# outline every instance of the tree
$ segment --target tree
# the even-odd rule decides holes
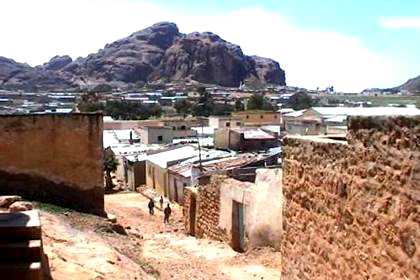
[[[240,101],[239,99],[235,101],[235,111],[243,111],[244,109],[244,105],[241,100]]]
[[[247,110],[272,110],[274,109],[272,105],[267,98],[260,94],[253,94],[248,101],[247,106]]]
[[[187,100],[183,99],[181,100],[177,100],[174,105],[174,107],[176,110],[178,114],[182,114],[185,117],[189,114],[192,108],[192,104]]]
[[[106,180],[105,191],[107,192],[111,191],[114,186],[112,180],[111,173],[116,171],[119,164],[113,153],[109,150],[105,150],[104,157],[103,167],[106,175]]]
[[[214,102],[211,96],[204,87],[200,87],[196,90],[199,94],[198,103],[195,104],[192,109],[192,112],[194,116],[203,116],[207,117],[213,114],[214,106]]]
[[[314,100],[311,97],[311,96],[303,92],[299,92],[297,93],[296,93],[290,97],[287,103],[287,106],[293,108],[294,110],[298,110],[307,109],[313,107],[315,104]]]

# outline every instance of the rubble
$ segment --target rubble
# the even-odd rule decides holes
[[[12,212],[18,212],[31,210],[34,208],[32,203],[31,202],[23,201],[17,201],[13,203],[9,206],[9,211]]]

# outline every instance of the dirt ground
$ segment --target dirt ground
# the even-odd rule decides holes
[[[227,244],[185,235],[183,231],[182,218],[182,208],[177,205],[171,205],[173,214],[169,225],[163,224],[163,213],[156,208],[154,216],[149,215],[147,205],[148,199],[137,193],[119,193],[105,196],[106,211],[117,216],[117,223],[111,223],[102,218],[72,211],[51,209],[41,207],[44,249],[49,259],[52,279],[181,279],[276,279],[280,279],[280,253],[268,248],[259,248],[244,254],[235,253]]]

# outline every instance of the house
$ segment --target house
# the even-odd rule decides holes
[[[167,168],[184,160],[198,156],[199,153],[197,148],[193,146],[181,146],[162,152],[158,153],[148,156],[146,163],[146,185],[153,188],[159,193],[163,195],[168,196],[169,193],[168,188],[168,170]]]
[[[352,116],[413,116],[420,115],[420,109],[409,107],[313,107],[309,109],[290,113],[284,116],[285,129],[288,134],[313,135],[326,134],[339,134],[346,133],[347,129],[347,117]]]
[[[278,135],[268,133],[261,129],[257,128],[232,128],[228,129],[220,129],[215,132],[215,140],[214,147],[220,149],[227,149],[237,151],[247,152],[252,151],[263,151],[279,146]]]
[[[210,116],[209,119],[209,127],[211,127],[215,129],[228,128],[242,127],[243,123],[242,118],[238,117],[228,116]]]
[[[259,110],[251,110],[247,111],[235,112],[232,113],[232,117],[236,118],[240,118],[244,126],[251,126],[274,125],[280,125],[281,121],[281,114],[278,112]]]
[[[258,168],[277,165],[278,154],[271,153],[263,154],[248,153],[240,154],[231,153],[215,150],[209,150],[202,153],[201,167],[197,158],[193,158],[172,166],[168,168],[168,181],[169,187],[168,196],[171,201],[175,201],[181,204],[183,203],[183,195],[185,187],[196,185],[204,178],[214,174],[226,175],[237,180],[255,182],[256,170]]]

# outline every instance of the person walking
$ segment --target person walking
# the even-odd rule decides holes
[[[155,205],[153,199],[150,199],[149,204],[148,202],[149,213],[150,215],[154,215],[154,209]]]
[[[168,203],[166,208],[164,210],[164,223],[169,223],[169,218],[171,214],[171,209],[169,203]]]
[[[163,196],[161,196],[159,201],[160,205],[160,209],[163,210],[163,205],[164,199],[163,201]]]

